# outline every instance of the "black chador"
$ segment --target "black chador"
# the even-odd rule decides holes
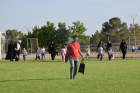
[[[8,44],[8,49],[7,54],[5,59],[8,60],[12,61],[13,54],[14,50],[14,45],[12,41],[11,41],[9,45]]]
[[[127,45],[125,41],[123,40],[125,39],[123,39],[120,45],[120,49],[121,49],[123,55],[123,59],[125,59],[125,57],[127,50]]]
[[[57,54],[56,50],[56,46],[54,42],[52,42],[49,46],[49,52],[51,55],[52,60],[56,59],[55,58],[56,52]]]

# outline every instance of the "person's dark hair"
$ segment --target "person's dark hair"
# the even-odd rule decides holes
[[[79,36],[75,35],[74,34],[73,39],[74,39]]]
[[[123,38],[122,41],[125,41]]]
[[[45,46],[40,47],[43,48]]]
[[[102,40],[101,41],[100,39],[99,44],[101,44]]]

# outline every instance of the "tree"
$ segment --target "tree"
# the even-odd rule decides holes
[[[72,37],[74,35],[78,35],[79,39],[78,40],[79,43],[84,44],[88,44],[88,36],[86,36],[84,32],[88,30],[84,27],[84,24],[79,21],[75,21],[77,22],[73,22],[73,26],[70,27],[69,25],[69,29],[71,32],[70,36]]]
[[[137,24],[135,24],[135,31],[136,41],[140,41],[140,26]],[[129,29],[130,33],[130,35],[129,33],[131,40],[129,41],[134,42],[134,28],[132,24],[131,23]]]
[[[6,30],[6,34],[5,38],[9,40],[7,41],[11,41],[16,42],[20,39],[22,39],[23,35],[24,34],[20,31],[14,30]]]
[[[24,33],[21,39],[22,43],[21,42],[21,47],[27,49],[27,35],[25,34]]]
[[[88,30],[84,27],[84,24],[79,21],[77,21],[72,23],[74,24],[71,28],[69,25],[69,30],[70,30],[72,35],[84,35],[84,32]]]
[[[17,43],[19,39],[20,40],[22,41],[21,46],[22,49],[23,47],[27,48],[27,35],[22,33],[21,31],[18,31],[14,29],[15,30],[6,30],[6,35],[4,34],[6,40],[7,38],[8,43],[7,41],[7,45],[10,41],[14,41],[12,42]]]
[[[56,41],[57,39],[57,44],[60,45],[64,44],[68,42],[68,38],[70,34],[70,31],[66,28],[66,24],[64,23],[59,22],[58,25],[59,28],[56,30],[56,39],[57,37]]]
[[[91,39],[91,43],[94,44],[98,44],[100,40],[100,32],[97,30],[94,35],[92,35]]]
[[[47,46],[45,47],[49,46],[49,45],[53,40],[55,42],[56,41],[55,37],[56,38],[55,32],[55,28],[56,28],[54,25],[54,23],[49,23],[51,22],[47,21],[47,25],[41,26],[41,29],[38,29],[40,28],[36,26],[33,28],[33,32],[31,36],[33,37],[31,38],[38,38],[39,44],[39,46]]]
[[[127,25],[124,21],[123,24],[120,19],[121,18],[115,17],[113,18],[112,18],[108,21],[110,22],[106,22],[101,26],[103,26],[101,32],[101,39],[103,42],[107,42],[108,40],[108,36],[110,41],[111,39],[112,42],[116,42],[117,43],[121,41],[121,39],[127,39],[129,34],[129,29],[128,31]]]

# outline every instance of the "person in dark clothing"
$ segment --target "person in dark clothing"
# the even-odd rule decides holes
[[[52,40],[52,42],[49,46],[49,52],[51,55],[52,60],[56,59],[55,58],[56,52],[56,47],[54,42]]]
[[[125,56],[127,52],[127,45],[124,39],[122,39],[122,41],[120,45],[120,49],[121,49],[123,55],[123,59],[125,59]]]
[[[109,47],[112,47],[112,45],[111,41],[108,41],[107,45],[105,46]]]
[[[112,44],[109,40],[106,46],[106,50],[108,53],[108,57],[110,61],[113,54],[112,48]]]
[[[5,59],[8,60],[12,61],[13,52],[14,50],[13,49],[14,45],[12,41],[11,41],[8,46],[8,49],[7,54]]]
[[[104,50],[103,41],[102,43],[101,39],[97,46],[97,52],[98,52],[98,48],[100,47],[100,44]],[[97,56],[97,60],[98,59],[100,55],[98,54]]]

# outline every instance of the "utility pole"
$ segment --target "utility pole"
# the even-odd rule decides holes
[[[134,21],[137,15],[134,17],[130,15],[131,16],[133,20],[133,24],[134,32],[134,37],[135,47],[136,45],[136,41],[135,30],[135,26]]]
[[[29,28],[25,26],[23,26],[27,29],[28,35],[29,33],[31,28],[35,27],[33,26],[29,27]],[[27,39],[27,53],[28,51],[28,37]]]

